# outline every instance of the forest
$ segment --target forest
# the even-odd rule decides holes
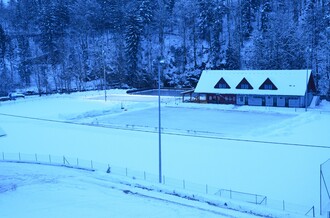
[[[52,92],[58,90],[85,90],[93,86],[100,89],[117,87],[138,88],[157,87],[158,71],[161,71],[161,82],[163,87],[194,88],[203,69],[247,70],[260,69],[312,69],[319,95],[330,95],[330,0],[7,0],[0,0],[0,94],[19,89],[35,88],[40,92]]]

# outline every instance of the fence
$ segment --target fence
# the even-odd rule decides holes
[[[320,215],[327,214],[328,214],[329,217],[330,215],[330,159],[320,165]]]
[[[32,163],[46,165],[59,166],[91,171],[101,171],[115,175],[127,177],[137,180],[141,180],[155,184],[159,182],[159,176],[148,172],[129,169],[108,164],[96,162],[91,160],[85,160],[77,158],[73,158],[64,156],[47,155],[16,153],[7,153],[1,152],[0,162]],[[181,180],[173,178],[167,177],[163,174],[162,184],[171,189],[181,191],[183,190],[198,194],[217,196],[221,196],[221,198],[261,205],[274,209],[303,214],[315,217],[315,207],[308,207],[294,204],[283,201],[278,201],[270,199],[266,196],[256,194],[240,192],[232,190],[222,189],[205,184],[203,185],[191,182],[183,179]]]
[[[219,191],[214,194],[221,196],[222,197],[233,199],[244,199],[245,202],[262,205],[267,205],[267,196],[260,195],[234,191],[232,190],[220,189]]]

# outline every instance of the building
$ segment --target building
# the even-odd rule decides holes
[[[197,96],[197,101],[207,103],[230,104],[242,105],[265,106],[292,107],[304,107],[310,105],[313,98],[313,95],[316,91],[314,80],[310,70],[204,70],[194,91]]]

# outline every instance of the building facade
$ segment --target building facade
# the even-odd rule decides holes
[[[260,106],[295,107],[303,107],[307,106],[311,103],[314,93],[316,92],[314,80],[312,76],[311,70],[259,70],[245,71],[235,70],[231,71],[223,70],[204,70],[194,91],[197,96],[197,101],[206,103],[229,104],[243,105]]]

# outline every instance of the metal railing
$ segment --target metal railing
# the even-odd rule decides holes
[[[222,197],[233,199],[244,199],[245,202],[251,203],[259,205],[267,205],[267,196],[255,194],[248,193],[235,191],[231,190],[224,189],[220,189],[219,191],[214,194],[221,196]]]
[[[36,154],[14,153],[8,153],[2,152],[0,158],[0,162],[30,163],[35,164],[49,165],[72,168],[81,170],[96,171],[102,171],[106,173],[110,173],[114,175],[128,177],[134,180],[141,180],[152,183],[159,183],[159,176],[145,171],[136,170],[93,161],[94,160],[86,160],[77,158],[73,158],[65,156],[46,155]],[[165,176],[164,174],[162,177],[162,184],[170,188],[179,191],[188,191],[197,194],[219,196],[223,199],[227,199],[265,206],[269,208],[298,213],[315,217],[315,210],[314,205],[312,208],[283,201],[278,201],[270,199],[266,196],[257,194],[242,192],[214,187],[207,184],[204,185],[195,183],[182,179],[182,180]]]
[[[330,159],[321,164],[320,167],[320,215],[322,215],[330,212]]]

